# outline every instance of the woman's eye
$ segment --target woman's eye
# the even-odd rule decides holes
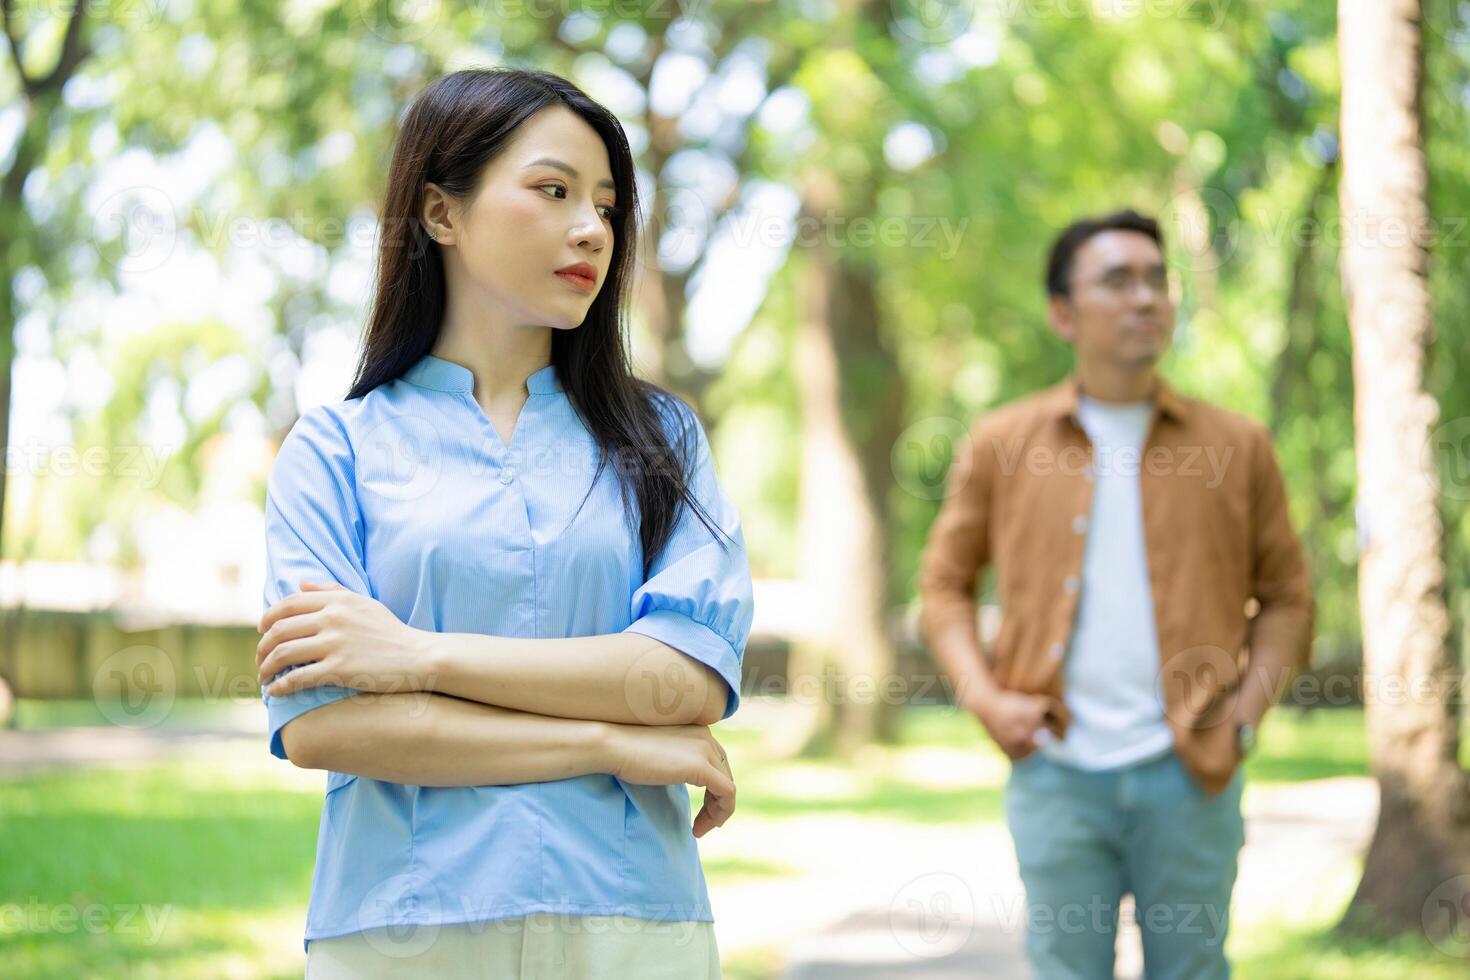
[[[603,219],[612,222],[620,212],[616,205],[597,205]],[[536,189],[547,191],[560,192],[560,194],[554,194],[555,199],[565,200],[567,190],[563,185],[557,184],[541,185]]]

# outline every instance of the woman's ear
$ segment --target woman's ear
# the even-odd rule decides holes
[[[453,230],[452,199],[434,182],[426,182],[419,219],[425,231],[431,239],[442,244],[452,244]]]

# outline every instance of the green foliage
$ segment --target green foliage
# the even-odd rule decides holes
[[[902,384],[907,425],[938,419],[964,425],[978,412],[1061,378],[1071,353],[1047,328],[1041,269],[1052,236],[1075,216],[1132,205],[1163,217],[1181,302],[1176,347],[1165,370],[1184,389],[1270,423],[1315,574],[1323,652],[1351,660],[1358,642],[1350,342],[1336,264],[1345,222],[1337,207],[1335,22],[1331,5],[1301,1],[1232,3],[1217,22],[1209,5],[1182,5],[1177,14],[1101,15],[1082,5],[978,6],[973,19],[914,27],[901,4],[854,8],[773,0],[673,8],[528,8],[518,17],[475,5],[203,3],[94,16],[77,78],[28,131],[41,148],[0,254],[0,294],[33,339],[27,352],[64,361],[80,344],[104,352],[117,392],[99,412],[70,415],[77,444],[136,441],[139,415],[158,386],[187,380],[207,359],[246,354],[255,372],[249,395],[273,435],[289,427],[295,407],[281,389],[318,330],[358,330],[367,295],[348,300],[328,287],[333,274],[363,257],[347,223],[378,208],[396,118],[409,97],[440,72],[473,63],[535,65],[566,73],[617,108],[644,158],[670,161],[652,180],[676,183],[690,151],[734,174],[735,184],[712,215],[761,181],[805,192],[817,178],[833,182],[838,210],[904,230],[897,240],[861,241],[851,227],[837,233],[834,258],[872,282],[881,305],[883,354],[854,353],[843,402],[860,434],[887,388]],[[101,224],[95,194],[113,162],[132,150],[175,162],[206,137],[228,148],[222,168],[193,191],[163,187],[178,228],[174,262],[198,253],[234,272],[239,229],[262,235],[267,217],[283,221],[309,261],[266,248],[275,267],[259,306],[276,337],[231,341],[224,323],[160,323],[151,339],[116,342],[88,312],[130,288],[124,241]],[[744,513],[757,574],[793,575],[800,444],[791,363],[803,243],[768,282],[760,309],[702,395],[728,479]],[[1470,207],[1466,37],[1453,0],[1427,0],[1425,110],[1436,230],[1432,278],[1438,327],[1429,380],[1446,424],[1469,417],[1470,296],[1464,288]],[[125,515],[151,501],[196,505],[203,483],[197,453],[223,426],[223,412],[195,420],[158,486],[144,490],[105,479],[75,481],[52,497],[56,512],[29,530],[8,518],[37,554],[74,558],[95,526],[109,526],[131,556]],[[928,458],[897,459],[887,505],[895,602],[909,602],[918,557],[938,496],[913,492],[948,455],[943,439],[926,442]],[[674,51],[709,69],[681,117],[661,118],[649,98],[660,59]],[[1452,491],[1444,497],[1453,596],[1470,593],[1470,507]],[[60,21],[18,16],[32,75],[48,65],[60,43]],[[755,102],[715,98],[723,79],[752,64],[765,83]],[[891,152],[896,135],[928,139],[928,156]],[[21,105],[14,67],[0,74],[0,99]],[[777,129],[762,111],[782,102],[799,110]]]

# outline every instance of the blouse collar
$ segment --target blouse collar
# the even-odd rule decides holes
[[[453,393],[472,394],[474,382],[473,371],[462,365],[427,353],[402,375],[403,379],[418,386]],[[553,364],[533,372],[526,380],[527,389],[530,394],[548,394],[563,390]]]

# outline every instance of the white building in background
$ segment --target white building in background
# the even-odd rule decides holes
[[[79,612],[115,610],[134,628],[170,623],[253,625],[260,618],[265,568],[263,512],[253,503],[237,501],[207,505],[194,513],[172,506],[140,518],[139,548],[142,555],[141,568],[131,571],[100,563],[30,561],[20,565],[13,561],[0,562],[0,605]]]

